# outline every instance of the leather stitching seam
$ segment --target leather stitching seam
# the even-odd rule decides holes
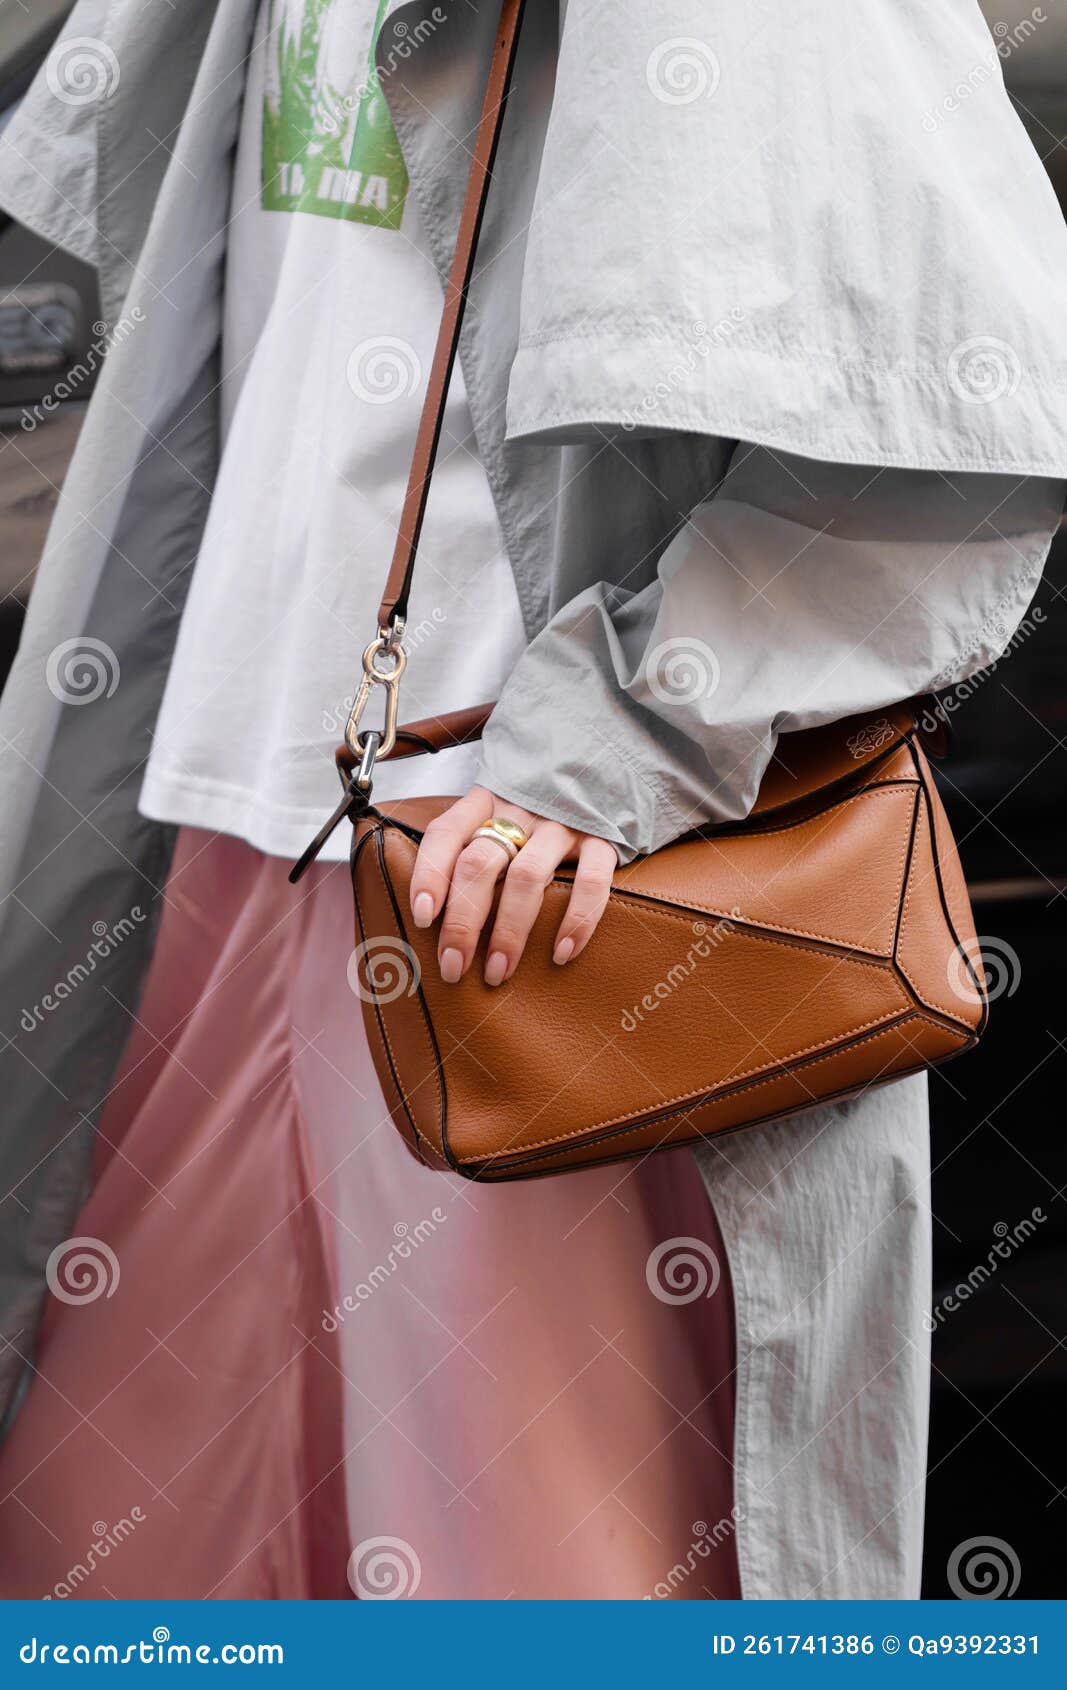
[[[912,899],[913,887],[916,876],[916,864],[913,859],[901,907],[899,932],[893,960],[919,1003],[972,1032],[969,1025],[955,1008],[945,1008],[931,998],[929,1002],[902,958],[903,946]],[[937,847],[933,816],[928,802],[923,802],[925,796],[920,786],[920,803],[925,819],[927,837],[928,859],[924,864],[924,874],[937,877]]]
[[[731,840],[743,837],[759,837],[788,832],[872,795],[876,796],[898,787],[917,789],[920,784],[917,779],[900,775],[886,776],[881,779],[873,779],[859,792],[847,798],[836,799],[792,820],[764,826],[760,826],[758,813],[754,813],[750,826],[747,822],[729,831],[724,831],[720,837]],[[716,835],[710,833],[705,841],[716,842]],[[806,800],[799,798],[789,802],[798,806]],[[816,801],[821,794],[817,791],[809,795]]]
[[[885,1021],[887,1015],[883,1013],[832,1037],[800,1048],[780,1057],[773,1058],[771,1078],[777,1077],[788,1064],[800,1058],[821,1050],[832,1050],[859,1034]],[[626,1117],[610,1117],[524,1146],[522,1150],[533,1150],[615,1125]],[[663,1099],[657,1107],[670,1110],[671,1105],[701,1096],[709,1089],[698,1087],[690,1091]],[[875,970],[880,974],[893,976],[893,971],[884,965],[849,957],[845,959],[854,966]],[[722,1083],[725,1087],[762,1071],[758,1063],[751,1068],[743,1070]],[[801,948],[761,935],[750,935],[760,942],[783,946],[788,949]],[[652,911],[669,919],[685,920],[667,911]],[[476,1157],[459,1160],[480,1160]]]
[[[731,916],[731,912],[693,900],[687,900],[685,907],[731,920],[738,926],[758,926],[815,940],[851,951],[860,951],[856,942],[776,921],[771,918],[761,920],[754,916]],[[897,866],[897,883],[896,912],[899,912],[903,883],[903,875],[908,849],[911,821],[910,811]],[[655,893],[620,890],[609,895],[616,900],[637,898],[657,904],[668,901]],[[887,786],[879,790],[869,791],[847,800],[833,808],[842,809],[861,800],[893,793],[895,789]],[[871,953],[884,956],[887,961],[892,958],[892,942],[888,951]],[[901,782],[900,785],[918,789],[918,782]],[[791,828],[779,827],[765,832],[788,832]],[[795,822],[791,827],[800,827],[804,822]],[[806,817],[805,822],[814,821],[817,817]]]
[[[912,1011],[905,1017],[896,1019],[891,1026],[884,1026],[855,1040],[853,1048],[870,1043],[889,1034],[906,1021],[919,1020],[941,1032],[946,1032],[964,1042],[972,1042],[974,1035],[961,1030],[955,1033],[945,1025],[918,1011]],[[748,1080],[739,1086],[730,1088],[729,1095],[753,1091],[783,1078],[781,1071]],[[838,1055],[840,1049],[832,1048],[805,1065],[810,1068],[814,1068]],[[631,1128],[621,1128],[615,1136],[623,1138],[645,1130],[650,1123],[646,1121]],[[482,1163],[489,1167],[498,1158],[488,1157],[462,1158],[464,1165]],[[788,1113],[800,1113],[808,1108],[818,1108],[823,1100],[814,1097],[810,1104],[801,1105],[799,1109]],[[691,1111],[682,1107],[658,1119],[667,1121],[671,1116],[682,1117]],[[546,1140],[539,1144],[525,1145],[524,1150],[532,1151],[558,1141]],[[704,1108],[720,1100],[713,1096],[693,1108]],[[714,1134],[706,1135],[697,1132],[694,1142],[717,1136]],[[745,1128],[760,1125],[759,1121],[743,1123]],[[578,1130],[583,1133],[598,1130],[592,1127]],[[846,1036],[838,1042],[842,1046],[849,1042]],[[516,1161],[507,1166],[520,1166]],[[921,1068],[926,1069],[929,1064],[923,1063]],[[576,1136],[568,1133],[567,1138]]]
[[[415,1119],[415,1115],[402,1084],[395,1056],[389,1043],[385,1027],[382,1008],[374,998],[368,1006],[364,1004],[364,1011],[369,1006],[373,1011],[373,1015],[363,1014],[364,1029],[375,1034],[384,1059],[384,1063],[403,1114],[405,1127],[409,1129],[415,1153],[420,1155],[419,1146],[424,1145],[432,1151],[432,1145],[422,1134]],[[353,861],[353,885],[355,909],[361,942],[366,942],[366,931],[355,885],[355,870],[361,850],[358,846]],[[383,1081],[383,1095],[389,1108],[387,1090]]]
[[[441,1078],[431,1040],[431,1068],[437,1093],[438,1121],[443,1120],[444,1100]],[[393,1068],[399,1083],[401,1068],[390,1040],[383,1011],[378,1017],[383,1041],[389,1053]],[[378,869],[387,901],[389,897],[389,884],[378,852],[374,850],[371,854]],[[412,1123],[416,1123],[416,1112],[407,1086],[399,1086],[404,1104],[410,1112]],[[443,1157],[443,1148],[424,1135],[416,1125],[416,1131],[432,1148],[435,1154]],[[428,1019],[426,1009],[419,994],[417,1001],[419,1012],[424,1021]]]

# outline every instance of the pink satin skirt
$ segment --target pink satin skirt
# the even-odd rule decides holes
[[[482,1188],[415,1164],[387,1118],[346,971],[352,947],[351,888],[344,865],[321,865],[295,890],[283,864],[230,839],[187,829],[180,835],[150,977],[99,1131],[93,1186],[70,1240],[53,1255],[35,1373],[0,1460],[0,1595],[6,1598],[707,1598],[739,1595],[732,1527],[733,1307],[725,1252],[698,1171],[688,1153],[511,1187]]]

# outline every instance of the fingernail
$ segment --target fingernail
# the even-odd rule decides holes
[[[504,953],[498,951],[491,953],[486,963],[484,979],[487,985],[491,987],[496,987],[504,980],[508,967],[508,956]]]
[[[567,937],[560,941],[554,951],[553,959],[556,964],[562,965],[568,962],[574,951],[574,939]]]
[[[463,971],[463,957],[461,952],[453,948],[448,948],[441,955],[439,961],[441,977],[445,983],[457,983],[461,978]]]
[[[428,927],[432,923],[434,912],[433,897],[426,891],[419,893],[413,902],[413,918],[417,927],[422,928]]]

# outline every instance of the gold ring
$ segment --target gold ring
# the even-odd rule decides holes
[[[503,847],[507,853],[509,862],[513,860],[528,841],[528,836],[521,826],[506,817],[494,817],[474,831],[472,839],[483,837],[490,839]]]

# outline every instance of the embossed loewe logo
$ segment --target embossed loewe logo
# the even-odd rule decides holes
[[[848,750],[854,759],[858,760],[891,743],[897,733],[891,722],[884,718],[863,727],[851,735],[846,742]]]

